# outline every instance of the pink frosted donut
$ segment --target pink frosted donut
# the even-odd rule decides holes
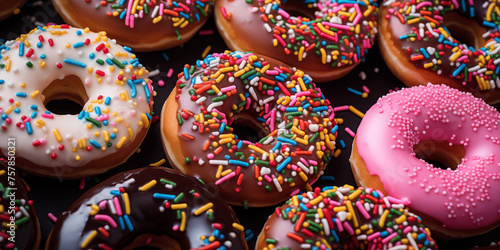
[[[500,172],[500,113],[480,99],[443,85],[429,85],[404,89],[384,96],[366,113],[358,129],[350,161],[357,183],[362,186],[381,190],[385,194],[401,199],[411,200],[410,208],[417,214],[421,215],[433,234],[443,238],[458,238],[482,234],[499,225],[500,217]],[[436,162],[445,166],[440,168]]]

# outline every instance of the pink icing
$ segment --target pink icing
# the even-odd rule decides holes
[[[410,208],[415,209],[436,219],[449,229],[473,229],[496,224],[500,219],[500,157],[500,130],[499,125],[500,113],[480,99],[443,85],[429,85],[404,89],[384,96],[366,113],[358,129],[356,142],[359,154],[366,164],[368,172],[379,177],[389,195],[401,199],[411,200]],[[443,170],[415,157],[413,146],[423,140],[446,141],[456,145],[463,145],[465,149],[465,156],[455,170]]]

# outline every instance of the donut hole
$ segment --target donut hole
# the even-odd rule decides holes
[[[74,115],[78,114],[82,111],[85,104],[89,99],[86,92],[85,88],[80,78],[74,75],[70,75],[61,79],[57,79],[51,82],[42,92],[42,97],[43,103],[46,109],[51,112],[55,114],[62,115]]]
[[[268,129],[267,129],[260,124],[252,120],[239,117],[237,117],[231,125],[232,133],[238,136],[238,139],[242,140],[246,140],[254,143],[259,142],[260,139],[265,137],[269,133]]]
[[[467,18],[456,11],[450,11],[444,15],[443,19],[444,25],[449,31],[453,38],[461,42],[473,47],[477,50],[481,49],[486,43],[486,39],[482,38],[482,34],[486,33],[486,28],[480,24],[475,20],[471,18]]]
[[[305,17],[314,20],[315,18],[315,13],[314,13],[316,9],[307,7],[307,6],[300,1],[295,0],[291,0],[281,5],[281,8],[287,12],[290,16],[295,17]]]
[[[448,144],[450,143],[445,141],[424,140],[426,141],[421,141],[413,147],[414,153],[417,158],[423,160],[428,163],[433,165],[434,167],[439,168],[446,170],[450,169],[452,170],[456,170],[458,165],[461,164],[462,160],[465,155],[465,149],[463,145]]]
[[[147,233],[138,236],[129,244],[122,249],[127,250],[180,250],[182,249],[178,241],[169,236],[165,235],[158,235]]]

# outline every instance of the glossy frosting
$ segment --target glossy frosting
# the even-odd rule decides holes
[[[498,17],[499,7],[496,1],[473,0],[465,1],[442,0],[438,1],[430,0],[405,0],[399,1],[392,0],[384,2],[382,9],[385,14],[382,18],[388,19],[388,31],[394,39],[394,46],[400,49],[406,61],[415,65],[419,68],[454,80],[458,86],[463,86],[464,90],[474,93],[495,90],[500,87],[499,71],[500,43],[500,34],[498,28],[500,21]],[[458,13],[463,16],[461,23],[476,22],[483,25],[485,32],[477,40],[484,39],[485,44],[479,44],[479,48],[474,48],[476,44],[466,44],[456,39],[461,31],[460,29],[454,34],[445,25],[446,15],[451,12]],[[419,84],[424,85],[433,79],[427,79]],[[465,32],[464,36],[471,35]]]
[[[406,206],[409,202],[399,200],[389,196],[385,196],[379,191],[360,188],[356,189],[347,185],[343,187],[326,187],[320,192],[319,187],[313,192],[307,192],[293,197],[280,207],[276,208],[275,212],[269,217],[259,237],[256,249],[403,249],[437,249],[437,245],[430,236],[430,232],[422,223],[421,219],[409,211]]]
[[[59,216],[45,249],[122,249],[130,244],[138,237],[145,234],[156,236],[166,235],[177,241],[182,249],[240,249],[248,249],[245,241],[243,229],[231,208],[209,191],[197,180],[175,172],[163,167],[146,167],[118,174],[92,188],[79,198],[69,209]],[[149,241],[146,237],[145,242],[136,242],[138,247],[146,247]]]
[[[108,36],[117,40],[120,44],[128,46],[137,51],[150,51],[170,48],[185,42],[193,36],[196,32],[206,21],[212,10],[214,0],[198,0],[194,1],[188,0],[169,1],[165,0],[113,0],[109,1],[93,0],[54,0],[54,5],[66,22],[77,27],[88,27],[92,30],[106,31]]]
[[[377,33],[377,23],[374,15],[378,10],[376,1],[338,1],[334,0],[308,1],[302,4],[294,0],[289,1],[235,0],[220,0],[215,3],[216,21],[220,24],[218,27],[227,45],[234,50],[249,51],[268,56],[290,65],[298,67],[307,72],[314,71],[331,71],[360,63],[369,49],[373,46],[375,37]]]
[[[0,249],[38,249],[39,239],[40,235],[37,217],[33,207],[33,201],[29,198],[27,188],[19,175],[15,170],[15,165],[8,169],[9,164],[0,159],[0,216],[2,223],[0,230]],[[11,230],[11,217],[15,218],[16,229]],[[16,202],[11,206],[11,201]]]
[[[14,41],[9,41],[0,47],[0,112],[1,138],[16,138],[16,151],[18,167],[35,174],[57,177],[69,177],[73,178],[100,173],[125,161],[136,149],[146,134],[151,118],[149,114],[152,104],[153,89],[146,70],[134,55],[101,33],[93,33],[88,30],[67,27],[51,26],[32,30],[29,35],[23,35]],[[55,99],[79,99],[80,94],[88,96],[88,100],[82,100],[83,108],[79,115],[61,115],[49,112],[44,105],[44,98]],[[7,154],[6,143],[0,146],[2,156]],[[72,82],[64,81],[70,77]],[[50,93],[44,93],[48,88]]]
[[[164,145],[180,148],[182,158],[172,153],[170,148],[166,146],[167,153],[173,160],[175,167],[186,173],[200,178],[208,183],[214,184],[224,199],[233,204],[256,206],[266,206],[286,200],[289,196],[307,187],[320,176],[331,158],[335,149],[335,134],[338,127],[334,119],[334,114],[329,102],[315,85],[310,77],[300,70],[281,66],[275,61],[266,61],[250,52],[228,52],[210,55],[203,60],[197,61],[195,65],[186,65],[171,96],[175,95],[178,108],[169,112],[177,112],[167,118],[165,110],[173,108],[165,104],[162,122],[162,133]],[[233,125],[242,124],[256,129],[260,136],[255,142],[239,139],[237,134],[233,133]],[[168,141],[167,133],[177,133],[175,138],[181,145],[172,145],[172,140]],[[173,117],[174,121],[165,120]],[[172,127],[165,124],[174,123]]]
[[[22,7],[27,1],[28,0],[3,0],[1,1],[0,2],[0,20],[6,19],[7,18],[14,13],[14,11],[18,8]]]
[[[366,113],[357,131],[356,142],[359,155],[365,163],[367,171],[380,179],[387,194],[394,197],[411,201],[410,208],[432,217],[451,230],[472,230],[496,225],[500,219],[500,197],[496,194],[500,189],[500,130],[498,126],[500,115],[497,110],[471,95],[443,85],[428,85],[404,89],[384,96]],[[462,145],[465,150],[465,155],[455,170],[438,168],[416,157],[413,149],[420,141],[443,141],[453,145]]]

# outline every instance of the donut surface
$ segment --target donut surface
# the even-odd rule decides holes
[[[499,225],[500,217],[499,207],[500,197],[496,194],[500,189],[500,130],[499,125],[500,113],[482,100],[444,85],[430,85],[409,88],[389,94],[381,98],[366,113],[358,129],[350,160],[356,181],[361,186],[381,190],[384,194],[411,201],[410,208],[417,214],[422,217],[435,236],[451,238],[465,237],[481,234]],[[440,162],[444,167],[439,167],[436,162],[431,164],[424,160]]]
[[[72,204],[70,208],[59,216],[47,242],[46,249],[137,249],[141,247],[149,247],[155,249],[247,249],[243,228],[239,223],[232,209],[197,180],[163,167],[146,167],[118,174],[99,184],[88,191]]]
[[[275,212],[269,217],[258,239],[256,250],[267,249],[398,249],[404,250],[409,249],[437,249],[437,245],[431,237],[431,232],[423,224],[419,217],[411,213],[405,205],[409,203],[389,196],[385,196],[379,191],[354,187],[347,185],[341,187],[326,187],[321,191],[317,187],[314,192],[307,192],[293,197],[280,207],[276,208]]]
[[[135,51],[156,51],[171,48],[184,43],[191,39],[207,20],[212,11],[214,0],[198,0],[194,1],[186,0],[171,1],[161,0],[113,0],[109,1],[93,0],[54,0],[53,3],[57,11],[68,24],[81,28],[88,27],[92,30],[106,31],[108,36],[124,46],[130,47]]]
[[[399,1],[392,0],[385,1],[381,8],[379,18],[379,47],[386,62],[393,73],[408,86],[423,85],[429,82],[436,84],[444,84],[466,92],[470,92],[489,103],[496,103],[500,101],[500,80],[498,76],[500,69],[498,58],[500,57],[500,34],[498,28],[500,21],[498,17],[500,7],[496,1],[480,0],[462,1],[442,0],[403,0]]]
[[[342,77],[350,71],[363,60],[368,50],[373,46],[377,31],[377,22],[374,15],[378,10],[376,1],[338,1],[334,0],[308,1],[304,4],[294,0],[287,2],[276,0],[265,1],[255,0],[251,1],[237,0],[220,0],[215,3],[215,16],[218,29],[228,47],[235,51],[252,51],[258,54],[265,55],[292,66],[300,68],[312,76],[315,81],[323,82]]]
[[[219,54],[215,53],[202,60],[198,60],[195,65],[186,65],[174,89],[163,106],[161,123],[162,141],[171,164],[182,172],[199,178],[218,187],[221,197],[229,203],[247,206],[267,206],[286,200],[292,194],[307,187],[322,174],[335,149],[335,134],[338,127],[334,119],[334,114],[329,102],[315,85],[310,77],[300,70],[286,67],[272,59],[264,59],[248,52],[227,52]],[[235,131],[233,128],[240,125],[258,133],[252,141],[240,137],[242,131]]]
[[[109,39],[102,33],[94,33],[86,29],[79,29],[63,26],[40,27],[1,47],[0,62],[0,133],[2,138],[17,138],[16,163],[19,168],[37,175],[61,178],[77,178],[101,173],[124,162],[139,146],[146,134],[149,126],[153,92],[147,71],[139,62],[135,55]],[[77,114],[53,113],[46,107],[49,102],[62,99],[69,100],[79,105]],[[7,156],[6,144],[1,144],[1,155]]]
[[[0,21],[5,19],[14,14],[15,10],[23,6],[27,1],[28,0],[3,0],[1,1],[0,2]]]
[[[0,205],[1,209],[0,216],[2,220],[2,224],[0,232],[0,249],[38,249],[40,242],[40,229],[38,220],[33,206],[33,202],[29,197],[27,187],[16,170],[15,172],[15,152],[5,159],[0,158],[0,196],[1,194]],[[7,142],[15,147],[14,139]]]

